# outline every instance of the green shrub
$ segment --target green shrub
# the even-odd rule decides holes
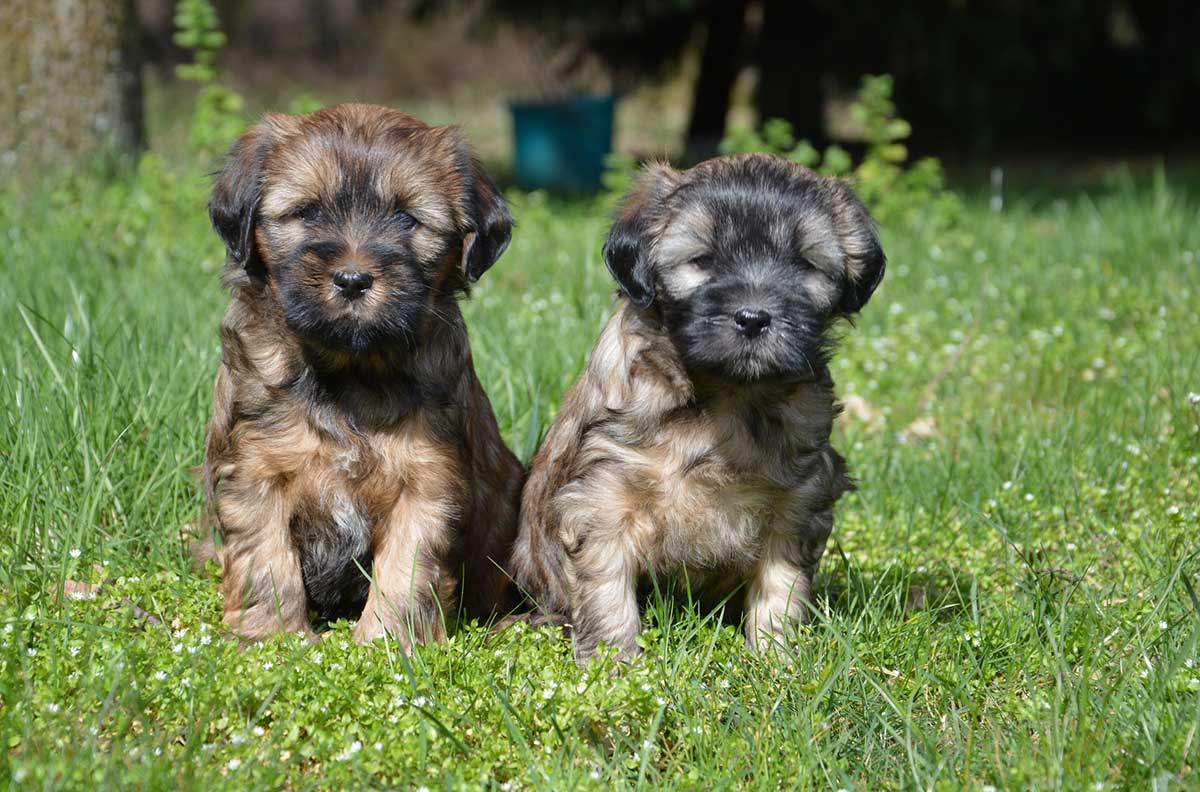
[[[247,123],[244,97],[219,82],[219,71],[216,64],[217,55],[226,42],[226,37],[220,29],[218,15],[209,0],[177,0],[174,21],[176,29],[173,39],[176,44],[192,53],[192,62],[177,66],[177,75],[182,79],[198,83],[199,91],[189,132],[189,142],[198,153],[211,155],[224,150],[235,137],[243,131]]]

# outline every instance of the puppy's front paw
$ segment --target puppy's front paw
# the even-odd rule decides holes
[[[353,631],[353,638],[359,645],[368,644],[387,635],[398,643],[407,654],[414,646],[444,639],[445,632],[440,619],[421,618],[410,613],[390,611],[381,614],[375,609],[369,607],[363,613]]]
[[[617,663],[617,668],[634,663],[640,659],[645,651],[633,640],[619,644],[576,643],[574,649],[575,660],[578,667],[586,668],[594,658],[602,654],[611,658]]]

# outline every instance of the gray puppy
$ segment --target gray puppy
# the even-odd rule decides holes
[[[572,624],[577,661],[584,663],[603,641],[623,655],[635,654],[640,622],[637,587],[655,575],[682,575],[697,590],[720,598],[744,586],[745,635],[750,646],[763,649],[782,637],[788,624],[807,620],[810,589],[833,524],[833,503],[853,485],[828,438],[838,409],[827,365],[832,324],[862,308],[882,278],[886,261],[869,214],[844,181],[822,177],[779,157],[756,154],[720,157],[681,173],[664,165],[648,166],[612,226],[603,257],[624,294],[532,463],[524,492],[512,573],[545,616]]]

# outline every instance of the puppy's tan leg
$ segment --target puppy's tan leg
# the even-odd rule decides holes
[[[312,632],[307,613],[307,600],[298,553],[291,540],[285,509],[285,499],[276,489],[265,492],[225,492],[219,501],[224,537],[222,585],[225,603],[223,622],[244,640],[255,641],[280,631]]]
[[[595,654],[601,642],[616,649],[618,659],[630,659],[641,652],[635,641],[641,626],[636,594],[637,568],[624,542],[619,539],[590,538],[578,551],[569,555],[572,625],[576,662],[582,666]]]
[[[772,534],[765,545],[762,557],[749,583],[745,601],[745,633],[748,646],[759,651],[766,651],[783,643],[791,625],[809,622],[809,606],[812,584],[832,526],[832,511],[824,511],[810,518],[805,529],[798,532],[777,532]]]
[[[401,498],[388,517],[376,529],[371,587],[364,610],[354,630],[354,638],[360,644],[372,641],[388,633],[408,651],[414,645],[444,638],[442,590],[446,588],[437,559],[444,553],[452,507],[449,501],[421,499],[413,494]]]

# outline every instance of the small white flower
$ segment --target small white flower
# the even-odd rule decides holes
[[[1184,666],[1190,669],[1194,667],[1195,660],[1189,658],[1184,661]]]
[[[73,558],[79,558],[81,555],[81,550],[78,548],[73,548],[69,550],[69,555]]]
[[[240,745],[246,741],[246,736],[241,733],[235,733],[230,736],[230,743],[234,745]]]
[[[34,647],[29,647],[26,651],[27,656],[31,657],[35,657],[37,655],[37,651]]]
[[[1034,499],[1034,495],[1031,493],[1026,493],[1024,496],[1024,500],[1027,502],[1032,502]]]
[[[153,678],[158,681],[162,681],[166,679],[167,675],[165,671],[159,670],[153,674]]]
[[[726,679],[722,679],[719,684],[722,689],[730,689],[730,682]]]
[[[547,700],[553,697],[554,693],[554,690],[550,688],[547,688],[542,691],[542,698]]]
[[[200,644],[206,646],[211,644],[212,639],[211,635],[204,634],[200,639]]]
[[[52,702],[48,704],[46,708],[48,712],[54,714],[58,713],[60,709],[60,704]]]
[[[171,648],[173,653],[178,654],[182,652],[184,648],[183,644],[179,642],[175,642]]]
[[[1195,405],[1200,405],[1200,392],[1189,392],[1187,395],[1187,399],[1190,404]]]
[[[373,750],[377,751],[377,752],[382,750],[383,749],[383,745],[382,743],[377,741],[373,745]]]
[[[983,785],[981,788],[981,792],[997,792],[997,788],[992,785]]]
[[[589,772],[589,777],[594,780],[599,780],[601,776],[599,769],[594,769]]]
[[[319,651],[317,651],[312,653],[312,659],[314,663],[321,663],[323,658],[323,654]]]
[[[252,730],[252,734],[257,737],[265,736],[265,729],[261,726],[256,726]]]
[[[412,700],[412,704],[417,707],[423,707],[427,702],[426,697],[422,696],[418,696]]]
[[[184,688],[188,688],[191,684],[191,680],[190,676],[184,676],[180,681],[180,686]]]
[[[665,706],[666,702],[665,698],[661,696],[656,697],[656,702],[658,706]]]
[[[1168,628],[1168,623],[1164,620],[1160,620],[1158,623],[1159,628],[1163,630],[1169,629]]]
[[[230,759],[227,765],[228,769],[232,770],[236,770],[241,764],[241,760],[235,757],[235,758]]]
[[[270,670],[274,667],[274,663],[268,660],[263,662],[262,666],[264,670]]]
[[[72,646],[69,650],[72,657],[76,657],[80,654],[81,648],[78,646]]]
[[[1002,483],[1002,489],[1006,491],[1011,490],[1013,486],[1013,481],[1009,480]]]

